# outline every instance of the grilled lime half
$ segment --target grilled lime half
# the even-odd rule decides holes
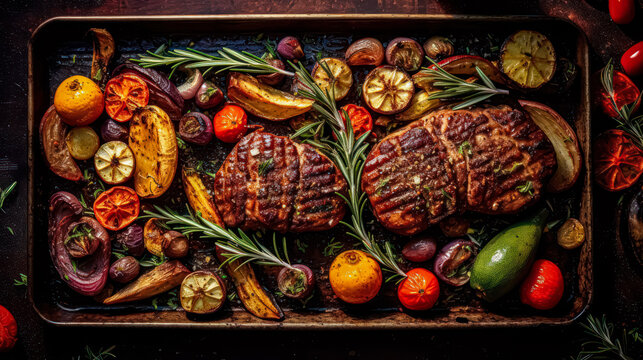
[[[510,36],[504,43],[501,53],[501,70],[521,88],[530,89],[536,89],[551,80],[555,72],[556,64],[556,56],[554,48],[551,42],[542,34],[536,31],[522,30]]]

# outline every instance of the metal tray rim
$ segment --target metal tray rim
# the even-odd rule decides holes
[[[588,145],[591,134],[591,111],[589,93],[589,53],[587,40],[576,24],[566,19],[555,18],[539,15],[507,15],[503,16],[423,14],[289,14],[274,14],[159,15],[93,16],[59,16],[46,19],[35,28],[28,42],[28,134],[29,140],[28,159],[29,173],[27,234],[28,238],[28,266],[29,278],[32,279],[34,274],[33,250],[34,164],[34,149],[39,147],[34,141],[34,128],[36,119],[34,97],[33,47],[35,38],[52,23],[63,22],[101,21],[113,23],[135,21],[160,22],[171,21],[175,22],[237,20],[268,20],[277,21],[285,18],[297,20],[399,20],[407,19],[440,21],[487,22],[525,21],[532,22],[542,20],[563,22],[572,26],[579,32],[579,46],[583,64],[580,105],[584,112],[581,116],[587,138],[581,140],[581,146]],[[324,323],[320,322],[302,323],[273,322],[257,319],[258,323],[210,322],[137,322],[133,321],[115,322],[89,321],[60,321],[52,319],[43,313],[34,300],[33,280],[29,282],[28,297],[35,311],[42,320],[54,326],[67,327],[82,327],[139,328],[143,327],[215,329],[273,329],[296,330],[385,330],[499,328],[522,327],[526,328],[542,326],[567,326],[576,322],[589,308],[593,301],[594,278],[592,270],[588,273],[589,287],[584,305],[577,312],[568,317],[546,318],[539,322],[526,322],[518,320],[508,320],[503,322],[487,321],[468,323],[390,323]],[[589,207],[587,236],[589,262],[593,264],[593,187],[591,181],[591,147],[585,146],[583,150],[585,163],[583,191],[590,192],[587,201]]]

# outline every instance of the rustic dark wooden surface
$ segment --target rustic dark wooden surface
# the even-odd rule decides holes
[[[6,214],[0,212],[0,304],[8,308],[17,318],[19,329],[19,343],[10,354],[0,354],[0,359],[68,359],[83,354],[86,344],[94,349],[116,345],[114,352],[121,359],[179,358],[184,359],[345,359],[426,359],[456,359],[465,358],[488,359],[560,359],[578,353],[581,331],[578,327],[501,330],[432,332],[278,332],[209,331],[118,329],[65,329],[48,326],[39,319],[28,301],[25,288],[11,286],[18,273],[27,273],[26,208],[27,200],[27,122],[27,42],[31,33],[39,23],[52,16],[71,15],[198,14],[237,13],[457,13],[480,14],[541,14],[537,1],[415,0],[255,0],[233,1],[174,0],[154,1],[130,0],[3,0],[0,9],[0,55],[0,186],[6,186],[10,181],[19,180],[17,191],[5,204]],[[614,236],[614,222],[618,196],[596,189],[595,238],[596,243],[595,274],[595,299],[590,313],[605,314],[616,324],[633,327],[642,325],[643,285],[640,269],[633,269],[623,257],[623,249]],[[606,1],[592,1],[599,9],[606,10]],[[625,29],[636,38],[637,30]],[[15,234],[11,235],[6,227],[11,227]]]

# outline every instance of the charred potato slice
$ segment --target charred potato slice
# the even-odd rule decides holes
[[[256,116],[269,120],[278,121],[285,120],[304,113],[311,109],[314,101],[309,99],[296,96],[271,87],[265,84],[260,82],[252,76],[240,73],[231,73],[228,80],[228,98],[239,105],[248,112]]]
[[[168,115],[161,108],[152,105],[137,109],[131,121],[129,136],[129,146],[135,157],[134,187],[138,195],[144,198],[155,198],[160,196],[170,187],[176,171],[178,160],[178,147],[174,127]]]

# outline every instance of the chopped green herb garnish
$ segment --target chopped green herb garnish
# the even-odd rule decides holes
[[[307,248],[308,248],[308,244],[301,242],[300,239],[296,239],[295,242],[296,245],[300,252],[305,253]]]
[[[4,203],[5,200],[8,196],[15,188],[17,184],[17,181],[14,181],[14,182],[4,189],[0,188],[0,210],[4,211],[3,207]]]
[[[20,273],[19,275],[19,279],[14,279],[14,286],[27,286],[28,284],[28,279],[26,274]]]
[[[443,196],[449,200],[452,201],[453,199],[443,188],[441,189],[440,189]]]
[[[7,229],[12,236],[15,235],[13,230],[10,226],[6,226]]]
[[[523,193],[527,193],[532,196],[534,195],[534,190],[533,185],[531,181],[527,181],[525,184],[517,186],[516,189],[518,192]]]
[[[264,161],[259,165],[258,169],[258,173],[261,177],[262,176],[268,173],[273,167],[273,162],[274,162],[273,158],[269,158],[269,159]]]
[[[324,256],[331,256],[335,255],[337,250],[341,249],[343,246],[342,242],[337,241],[333,241],[335,240],[334,236],[330,241],[328,245],[324,248],[323,253]]]
[[[458,152],[461,154],[463,154],[466,152],[467,155],[472,155],[471,145],[468,141],[464,141],[463,144],[462,142],[458,148]]]

